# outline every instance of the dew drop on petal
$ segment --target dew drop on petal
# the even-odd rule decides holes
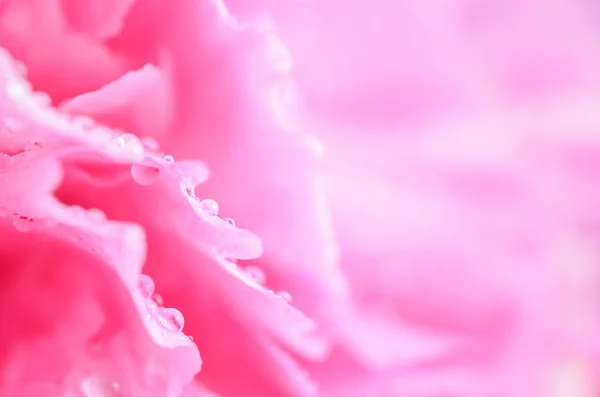
[[[184,318],[181,312],[176,309],[172,308],[166,308],[161,311],[158,318],[160,325],[167,330],[171,332],[179,332],[183,330],[184,324]]]
[[[171,155],[165,155],[163,159],[165,160],[163,161],[170,162],[174,162],[174,157]]]
[[[162,307],[164,303],[164,301],[161,295],[157,294],[154,294],[152,297],[155,302],[157,305]]]
[[[148,318],[152,318],[159,309],[159,306],[154,299],[148,298],[145,302],[146,309],[147,315]]]
[[[292,299],[292,297],[290,293],[286,291],[282,290],[276,293],[277,295],[288,303],[291,303]]]
[[[102,210],[94,208],[92,208],[87,211],[87,217],[92,221],[96,222],[100,222],[106,220],[106,215]]]
[[[247,266],[249,267],[245,267],[244,272],[247,276],[255,282],[262,285],[266,282],[266,277],[264,273],[260,268],[253,266]]]
[[[116,138],[115,141],[116,145],[120,147],[125,147],[131,144],[139,145],[140,143],[138,139],[135,135],[129,133],[125,133]]]
[[[138,288],[143,297],[147,298],[151,297],[154,292],[155,288],[155,285],[153,279],[149,276],[144,274],[140,274],[138,277]]]
[[[231,218],[224,218],[223,221],[233,226],[235,226],[235,221]]]
[[[157,140],[151,137],[145,137],[141,139],[141,143],[142,143],[144,147],[150,150],[154,150],[155,151],[159,149],[159,144]]]
[[[120,385],[118,382],[102,375],[91,375],[82,380],[81,385],[81,392],[86,397],[117,397],[122,395]]]
[[[209,199],[205,199],[200,202],[200,207],[202,211],[211,216],[215,216],[218,214],[219,208],[218,204],[215,200]]]
[[[133,164],[131,170],[131,175],[135,182],[142,186],[148,186],[154,184],[158,180],[159,174],[159,169],[155,167],[138,164]]]
[[[27,232],[31,230],[33,226],[33,219],[30,217],[25,216],[21,216],[17,214],[16,216],[15,214],[13,221],[13,225],[17,231],[22,232]]]

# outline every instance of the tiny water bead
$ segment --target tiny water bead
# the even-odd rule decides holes
[[[163,159],[165,160],[163,161],[170,162],[174,162],[174,157],[171,155],[165,155]]]
[[[151,137],[145,137],[141,138],[141,140],[142,145],[147,149],[155,151],[159,149],[159,142],[155,139]]]
[[[154,301],[155,301],[157,305],[162,307],[164,303],[164,301],[161,295],[157,294],[154,294],[152,297]]]
[[[219,208],[218,204],[215,200],[209,199],[205,199],[200,202],[200,207],[203,212],[210,216],[214,216],[218,215]]]
[[[172,308],[167,308],[160,311],[158,318],[160,325],[168,331],[176,333],[182,331],[184,324],[184,318],[181,312],[176,309]]]
[[[159,309],[159,305],[151,298],[147,298],[145,302],[147,317],[148,319],[152,318]]]
[[[233,226],[235,226],[235,221],[231,218],[224,218],[223,221]]]
[[[291,303],[292,299],[292,297],[290,293],[286,291],[282,290],[276,293],[277,295],[288,303]]]
[[[122,147],[124,147],[131,144],[139,144],[139,142],[138,138],[134,135],[129,133],[125,133],[114,139],[117,146]]]
[[[148,186],[154,184],[158,179],[160,171],[157,167],[150,166],[139,164],[133,164],[131,170],[131,175],[135,182],[142,186]]]
[[[87,216],[89,220],[96,222],[100,222],[106,220],[106,215],[102,210],[94,208],[90,208],[92,209],[87,210]]]
[[[80,386],[82,394],[86,397],[117,397],[121,396],[121,388],[119,382],[103,375],[92,375],[83,379]]]
[[[248,266],[244,269],[244,273],[252,280],[258,284],[259,284],[263,285],[266,281],[266,277],[264,273],[260,268],[253,266]]]
[[[138,288],[143,297],[148,298],[150,298],[153,294],[155,289],[155,285],[153,279],[149,276],[144,274],[140,274],[138,277],[138,283],[137,281]]]
[[[13,225],[17,231],[22,232],[27,232],[31,230],[33,226],[33,220],[31,217],[23,216],[16,214],[15,214],[13,218]]]

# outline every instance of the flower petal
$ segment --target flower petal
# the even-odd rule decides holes
[[[61,0],[30,0],[7,2],[0,11],[0,45],[8,50],[17,59],[26,64],[29,79],[36,89],[46,92],[55,103],[76,95],[99,88],[122,74],[127,70],[136,67],[131,60],[92,40],[88,37],[72,31],[67,25],[61,7]]]
[[[0,168],[0,183],[6,187],[0,194],[0,220],[4,244],[0,248],[6,275],[13,279],[1,290],[6,296],[6,312],[13,313],[15,318],[10,327],[3,327],[2,344],[13,349],[4,358],[13,363],[6,379],[8,393],[27,394],[26,387],[47,387],[39,382],[51,383],[51,388],[64,391],[64,387],[84,387],[88,380],[98,387],[116,382],[128,393],[146,393],[148,386],[142,376],[146,365],[154,367],[153,390],[162,395],[168,391],[178,393],[200,368],[200,361],[197,349],[183,334],[166,339],[156,322],[148,320],[144,300],[138,291],[137,278],[144,262],[146,252],[144,234],[140,226],[106,220],[98,211],[68,206],[57,200],[53,193],[62,184],[66,159],[71,157],[120,161],[133,161],[141,154],[140,150],[124,150],[121,145],[108,144],[114,137],[110,130],[91,125],[85,128],[52,109],[37,102],[34,94],[23,88],[24,82],[14,78],[14,66],[3,52],[0,61],[2,120],[10,120],[10,126],[0,131],[1,150],[9,152],[13,155],[2,154]],[[27,148],[26,138],[41,145]],[[125,370],[131,377],[120,379],[120,370]],[[39,372],[31,373],[30,368],[36,364],[41,368]],[[53,358],[52,363],[39,359],[38,355]]]
[[[149,137],[162,140],[172,120],[172,106],[167,79],[165,72],[150,64],[148,64],[140,69],[129,72],[123,76],[98,90],[83,94],[63,104],[60,109],[75,115],[84,114],[103,124],[124,130],[142,137]]]
[[[136,0],[116,0],[108,1],[88,0],[84,1],[66,0],[62,0],[62,9],[71,28],[78,31],[100,40],[106,39],[115,36],[120,33],[124,19]]]

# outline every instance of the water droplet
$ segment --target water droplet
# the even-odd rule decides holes
[[[233,226],[235,226],[235,221],[231,218],[224,218],[223,221]]]
[[[119,383],[109,377],[98,375],[92,375],[83,379],[81,383],[81,391],[85,397],[114,397],[121,396],[121,388]]]
[[[200,202],[200,207],[202,211],[211,216],[215,216],[218,214],[219,208],[218,204],[215,200],[209,199],[205,199]]]
[[[144,274],[140,274],[138,277],[138,288],[141,294],[146,298],[147,298],[151,297],[154,292],[155,288],[155,285],[153,279],[149,276]]]
[[[106,216],[104,212],[103,211],[99,209],[92,208],[87,211],[87,217],[91,220],[95,222],[100,222],[106,220]]]
[[[291,303],[292,299],[292,297],[290,293],[286,291],[282,290],[276,293],[280,298],[284,299],[287,303]]]
[[[264,273],[260,268],[253,266],[249,266],[244,269],[245,274],[252,280],[257,283],[262,285],[266,282],[266,277]]]
[[[121,147],[125,147],[131,144],[139,144],[139,142],[138,138],[134,135],[129,133],[125,133],[115,139],[115,142],[117,146]]]
[[[162,327],[171,332],[179,332],[183,329],[184,325],[184,318],[181,312],[176,309],[172,308],[166,308],[161,311],[158,318],[160,323]]]
[[[153,300],[155,301],[157,305],[162,307],[164,303],[164,301],[161,295],[157,294],[154,294],[153,296]]]
[[[150,298],[145,301],[147,316],[148,318],[152,318],[159,309],[159,305],[156,303],[154,299]]]
[[[21,232],[27,232],[31,230],[33,226],[33,220],[31,217],[23,216],[16,214],[14,217],[13,221],[13,225],[15,229]]]
[[[141,139],[141,141],[144,147],[148,149],[153,150],[155,151],[159,149],[159,144],[157,140],[151,137],[145,137]]]
[[[131,170],[131,174],[135,182],[142,186],[147,186],[151,185],[157,181],[159,176],[159,169],[155,167],[138,164],[133,164]]]
[[[163,159],[165,160],[163,161],[170,162],[174,162],[174,157],[171,155],[165,155]]]

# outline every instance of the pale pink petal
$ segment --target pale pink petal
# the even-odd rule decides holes
[[[173,114],[171,99],[167,79],[165,72],[148,63],[142,68],[128,73],[97,91],[90,92],[73,98],[62,105],[61,109],[72,114],[84,114],[104,124],[116,127],[145,138],[163,139],[172,120]]]
[[[318,151],[310,138],[304,134],[288,130],[276,116],[277,98],[273,90],[285,81],[287,57],[270,31],[236,30],[230,26],[232,19],[206,6],[189,9],[172,8],[172,18],[181,21],[169,31],[170,57],[166,62],[170,69],[176,106],[174,134],[165,138],[165,148],[176,157],[200,156],[211,168],[212,177],[197,189],[198,194],[214,197],[237,223],[258,232],[265,245],[265,255],[255,264],[266,272],[271,286],[288,290],[303,310],[315,309],[309,315],[316,316],[316,306],[301,303],[305,301],[319,301],[323,312],[343,299],[345,292],[345,281],[336,263],[337,252],[319,176]],[[193,45],[201,50],[191,53],[186,49]]]
[[[305,337],[312,324],[287,304],[284,299],[258,285],[234,265],[219,260],[214,256],[249,258],[255,255],[254,244],[250,236],[215,217],[206,216],[200,209],[199,199],[210,197],[217,199],[222,211],[235,216],[242,226],[264,224],[269,201],[260,202],[262,197],[280,204],[277,214],[283,214],[294,207],[303,208],[307,204],[317,212],[305,221],[306,212],[298,213],[295,221],[305,242],[309,235],[315,247],[308,250],[300,245],[284,246],[276,231],[290,227],[289,222],[280,223],[271,233],[269,225],[260,229],[267,237],[273,250],[280,247],[272,266],[276,268],[286,258],[294,258],[292,273],[281,268],[280,274],[295,282],[300,293],[305,279],[318,282],[324,296],[331,293],[330,288],[343,289],[343,282],[335,267],[335,251],[327,224],[321,225],[325,208],[312,178],[315,172],[312,148],[302,135],[270,127],[262,132],[260,122],[267,110],[262,105],[268,98],[260,100],[258,109],[244,108],[266,93],[242,86],[241,82],[255,83],[245,69],[262,51],[251,32],[236,32],[228,23],[227,17],[210,2],[182,3],[169,9],[170,18],[180,22],[167,28],[169,48],[163,60],[165,69],[169,74],[175,101],[175,123],[168,136],[158,136],[162,148],[177,159],[199,157],[211,167],[211,179],[195,189],[200,198],[196,199],[193,184],[177,182],[178,159],[173,165],[144,163],[160,170],[160,177],[152,186],[143,187],[127,182],[101,194],[101,190],[82,197],[78,191],[91,192],[92,187],[78,188],[84,180],[72,174],[74,184],[61,193],[65,200],[102,208],[114,219],[133,220],[146,226],[150,248],[147,267],[166,299],[193,316],[187,316],[186,329],[190,328],[207,364],[199,377],[209,386],[220,392],[246,389],[257,395],[277,392],[292,395],[304,395],[311,391],[298,386],[304,382],[293,364],[282,365],[286,351],[270,354],[281,343],[307,357],[322,358],[324,351],[322,342]],[[128,122],[137,112],[149,125],[156,118],[151,106],[143,102],[138,109],[106,102],[114,93],[126,90],[139,99],[145,87],[159,82],[153,70],[148,68],[126,76],[100,91],[76,98],[65,105],[65,109],[79,113],[94,114],[115,126]],[[285,160],[288,155],[293,157],[278,176],[270,174],[259,180],[272,163],[258,164],[262,157]],[[287,186],[283,184],[274,192],[264,191],[273,178],[293,177]],[[236,169],[246,164],[255,164],[257,168],[247,170],[248,174],[238,175]],[[102,197],[132,197],[130,201],[102,202]],[[253,129],[237,136],[237,128],[244,128],[245,122],[253,122]],[[303,269],[305,261],[314,259],[321,265]],[[186,50],[196,40],[198,51],[192,53]],[[234,375],[244,381],[234,384],[228,380]],[[264,147],[251,148],[257,141],[267,143]],[[224,329],[232,329],[231,338],[225,338]],[[298,196],[304,186],[309,187],[304,196]],[[244,220],[244,213],[254,215],[254,219]],[[138,123],[135,130],[145,132]],[[303,253],[313,256],[295,258]],[[331,269],[324,273],[322,264]],[[252,149],[247,156],[243,148]]]
[[[111,219],[134,221],[146,227],[149,251],[145,269],[155,280],[157,287],[167,303],[180,309],[186,317],[186,332],[190,333],[201,350],[205,362],[212,362],[202,371],[201,379],[216,390],[225,390],[255,387],[257,393],[267,390],[295,389],[284,383],[273,382],[268,374],[281,370],[266,354],[265,348],[259,341],[266,337],[269,344],[284,344],[305,355],[322,357],[323,347],[319,341],[308,339],[306,335],[313,325],[289,306],[285,300],[259,286],[232,263],[217,257],[240,258],[252,257],[260,253],[260,245],[250,233],[233,227],[217,217],[205,214],[187,184],[181,181],[177,171],[179,162],[164,164],[156,163],[148,165],[160,167],[159,179],[151,186],[141,186],[131,180],[117,185],[86,185],[86,180],[73,173],[67,173],[67,180],[58,195],[67,202],[76,202],[83,206],[102,208]],[[228,380],[235,372],[245,381],[233,384]],[[128,197],[118,201],[104,199],[112,197]],[[230,338],[223,330],[231,330]],[[258,369],[272,368],[265,373]],[[157,212],[161,217],[154,217]]]

